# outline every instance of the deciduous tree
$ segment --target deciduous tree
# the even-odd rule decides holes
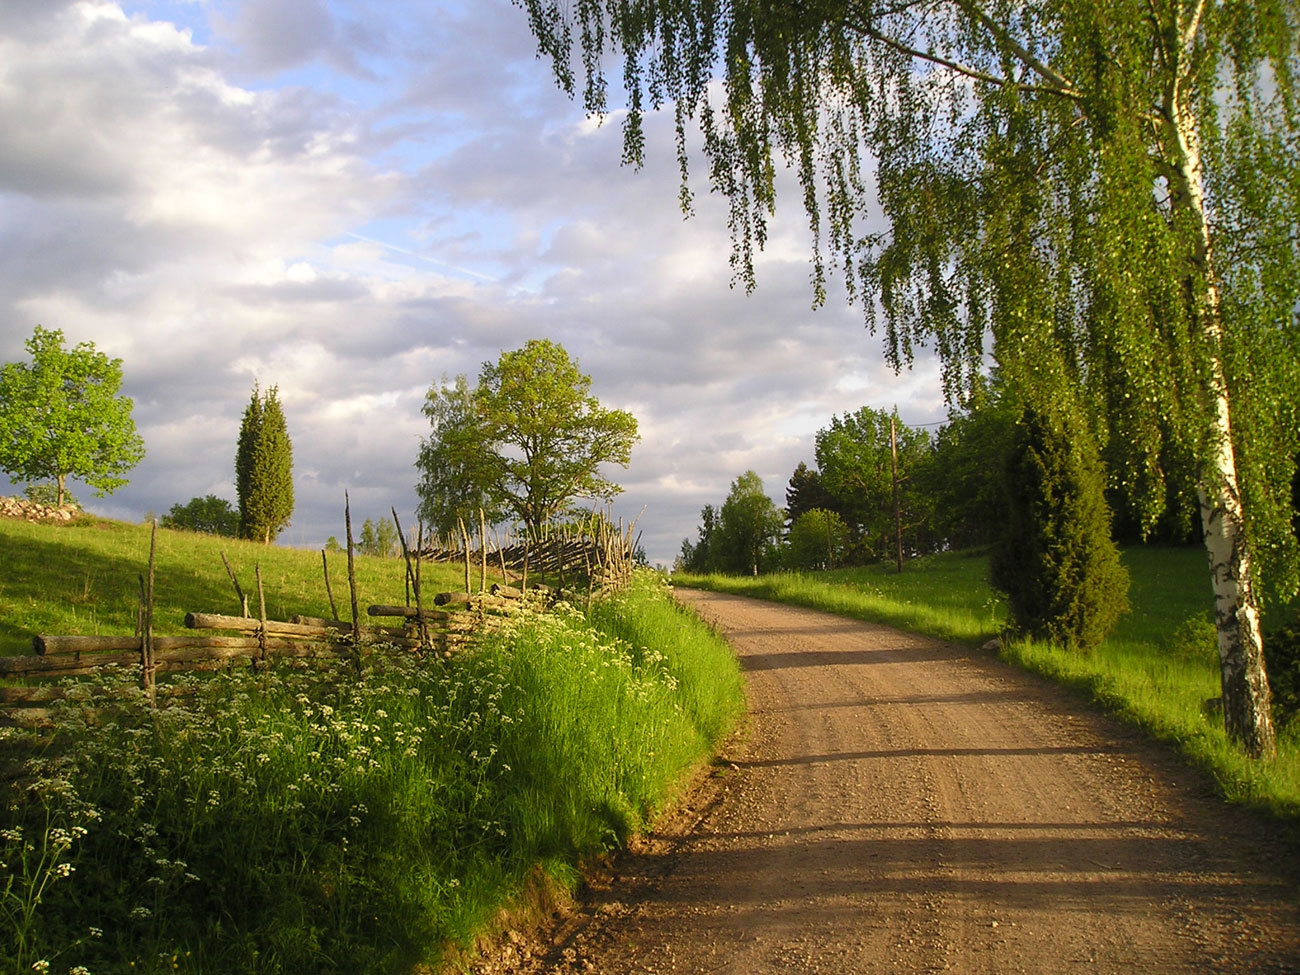
[[[25,344],[32,363],[13,362],[0,369],[0,468],[10,473],[12,481],[51,479],[57,483],[57,504],[63,504],[68,476],[81,478],[102,496],[128,483],[124,474],[138,464],[145,454],[143,442],[136,432],[132,416],[133,400],[118,393],[122,379],[122,362],[97,351],[93,343],[85,342],[66,350],[62,331],[37,327]]]
[[[800,514],[792,523],[786,539],[786,560],[790,567],[800,569],[832,569],[843,562],[849,543],[849,531],[842,518],[836,512],[815,508]]]
[[[544,527],[579,499],[608,501],[622,489],[601,472],[605,464],[628,465],[632,444],[638,439],[636,419],[626,411],[605,409],[590,392],[591,378],[583,373],[561,345],[547,340],[531,340],[520,349],[503,352],[496,363],[485,363],[471,396],[466,382],[431,392],[426,411],[436,428],[416,464],[422,472],[421,493],[432,510],[454,511],[481,490],[492,506],[514,513],[531,537],[540,537]],[[442,483],[455,490],[448,496],[439,495]],[[441,473],[433,466],[440,457],[447,466]]]
[[[459,374],[451,384],[446,380],[429,388],[423,409],[431,428],[430,436],[422,440],[416,464],[420,477],[416,490],[420,498],[419,514],[425,525],[440,536],[454,536],[460,524],[471,526],[477,524],[481,509],[489,523],[496,524],[505,518],[505,510],[494,498],[494,485],[498,473],[484,418],[480,413],[474,389],[470,387],[466,376]]]
[[[822,483],[851,532],[856,560],[865,562],[890,557],[896,546],[894,495],[894,461],[891,446],[891,420],[896,434],[900,488],[899,501],[904,527],[904,549],[915,554],[933,550],[935,538],[931,525],[929,496],[919,489],[925,481],[916,477],[928,465],[931,446],[930,435],[922,428],[909,427],[898,421],[897,414],[864,406],[856,411],[832,418],[830,425],[816,432],[815,452]]]
[[[1107,0],[1003,4],[973,0],[773,2],[699,0],[631,6],[617,0],[519,0],[562,86],[598,114],[607,110],[606,54],[618,52],[626,91],[625,158],[637,164],[645,157],[644,112],[670,104],[675,117],[683,205],[690,208],[689,144],[697,120],[713,188],[729,198],[735,274],[752,287],[754,250],[765,242],[782,160],[794,171],[812,235],[814,294],[823,298],[828,251],[873,325],[877,302],[884,309],[886,355],[897,367],[910,361],[917,343],[931,343],[945,364],[946,391],[958,398],[991,349],[1015,384],[1068,383],[1088,391],[1112,462],[1112,479],[1150,526],[1166,500],[1160,457],[1185,458],[1197,485],[1214,593],[1227,731],[1252,754],[1267,755],[1275,747],[1260,642],[1260,555],[1266,580],[1283,595],[1297,589],[1297,545],[1290,529],[1290,484],[1297,444],[1294,402],[1300,383],[1300,250],[1297,246],[1300,196],[1300,7],[1295,0]],[[884,233],[867,222],[877,202],[887,221]],[[578,73],[569,62],[576,42],[581,54]],[[1065,368],[1040,368],[1059,353]]]
[[[784,519],[783,513],[766,494],[758,474],[750,469],[732,482],[730,491],[720,510],[717,547],[720,566],[724,571],[758,574],[763,569],[770,568],[775,559]]]
[[[233,537],[238,536],[240,523],[239,513],[229,501],[212,494],[201,497],[195,497],[185,504],[175,503],[160,521],[162,527]]]

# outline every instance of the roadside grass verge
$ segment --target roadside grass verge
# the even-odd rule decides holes
[[[816,609],[871,622],[878,622],[943,639],[965,642],[982,642],[995,637],[1005,622],[1004,601],[987,584],[987,559],[982,552],[965,552],[917,558],[907,563],[903,574],[881,565],[815,572],[776,573],[758,576],[696,575],[675,572],[672,581],[677,585],[730,592]]]
[[[999,653],[1002,658],[1074,689],[1097,704],[1177,748],[1190,764],[1208,773],[1225,799],[1263,810],[1294,823],[1300,821],[1300,720],[1280,732],[1277,758],[1266,762],[1252,761],[1228,742],[1218,710],[1211,703],[1221,692],[1204,553],[1196,548],[1132,547],[1122,553],[1131,575],[1131,610],[1104,645],[1088,654],[1073,653],[1049,644],[1009,640]],[[754,577],[673,575],[674,584],[750,595],[884,624],[976,646],[997,635],[1005,620],[1005,606],[988,584],[986,559],[981,553],[963,552],[931,556],[906,563],[902,575],[889,566]]]
[[[739,668],[725,641],[672,601],[659,580],[645,575],[620,597],[595,600],[590,618],[564,603],[551,613],[520,616],[476,650],[444,661],[394,651],[361,676],[342,662],[332,671],[289,669],[184,677],[199,689],[191,703],[154,711],[129,701],[87,726],[79,703],[71,706],[55,739],[8,730],[5,749],[31,756],[20,778],[11,779],[0,816],[0,860],[5,861],[0,969],[107,972],[391,973],[442,965],[470,946],[526,888],[572,885],[583,861],[618,845],[665,806],[687,772],[710,753],[743,709]]]

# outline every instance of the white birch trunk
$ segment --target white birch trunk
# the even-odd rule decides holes
[[[1209,421],[1207,453],[1198,476],[1198,492],[1214,597],[1224,718],[1227,734],[1253,756],[1266,757],[1275,753],[1275,735],[1271,717],[1270,692],[1264,665],[1258,601],[1253,588],[1253,569],[1244,529],[1244,515],[1232,439],[1230,399],[1223,363],[1221,306],[1217,279],[1213,271],[1210,233],[1205,206],[1198,126],[1174,82],[1167,103],[1172,110],[1169,127],[1173,172],[1170,194],[1175,206],[1194,218],[1197,234],[1191,259],[1195,326],[1199,328],[1211,358],[1205,373],[1204,404]]]

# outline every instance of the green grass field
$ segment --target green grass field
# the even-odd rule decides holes
[[[1219,714],[1205,704],[1220,694],[1206,558],[1199,548],[1134,547],[1122,553],[1131,575],[1131,610],[1103,646],[1088,654],[1069,653],[1054,646],[1011,640],[1001,651],[1003,658],[1078,690],[1085,698],[1131,722],[1178,749],[1190,763],[1208,772],[1228,800],[1255,806],[1294,822],[1300,813],[1300,721],[1282,731],[1277,759],[1261,763],[1246,758],[1227,741]],[[987,558],[980,553],[960,552],[926,557],[907,563],[903,574],[886,565],[816,573],[743,577],[674,575],[673,583],[751,595],[881,623],[977,646],[997,635],[1005,620],[1005,608],[988,583]]]
[[[0,519],[0,655],[30,654],[33,634],[129,635],[134,632],[141,578],[147,571],[151,533],[147,526],[87,518],[76,524],[58,527]],[[260,566],[269,619],[285,619],[294,614],[328,617],[330,613],[320,553],[188,532],[158,529],[155,560],[155,629],[160,635],[181,633],[186,612],[210,612],[238,615],[240,606],[222,561],[224,551],[255,615],[258,611],[255,569]],[[360,612],[373,603],[404,603],[405,595],[403,560],[358,555],[355,560]],[[464,589],[463,567],[443,564],[422,567],[422,592]],[[346,553],[328,553],[331,589],[341,618],[350,618]],[[489,568],[489,581],[499,581],[500,575]],[[478,583],[477,566],[472,581]]]
[[[171,677],[194,685],[195,694],[165,709],[99,699],[92,684],[59,720],[57,735],[0,729],[0,755],[6,769],[0,812],[0,971],[124,973],[375,973],[443,970],[532,891],[552,895],[575,884],[583,866],[650,822],[744,712],[740,669],[727,644],[673,601],[661,580],[647,572],[624,594],[593,600],[589,615],[563,602],[552,613],[521,616],[476,649],[445,660],[398,651],[373,654],[360,675],[353,664]],[[55,528],[0,522],[5,650],[24,652],[32,631],[131,633],[138,574],[147,560],[148,534],[137,526],[102,524]],[[319,555],[160,531],[157,577],[159,616],[200,609],[230,612],[235,603],[218,551],[224,547],[242,580],[261,564],[271,614],[325,611]],[[358,569],[363,603],[402,598],[401,562],[363,559]],[[462,570],[447,568],[446,589],[463,582]],[[335,597],[346,600],[341,558]],[[81,709],[89,701],[98,717],[88,724]]]

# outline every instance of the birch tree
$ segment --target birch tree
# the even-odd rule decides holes
[[[1260,641],[1261,578],[1283,595],[1296,589],[1296,542],[1290,531],[1289,478],[1295,467],[1300,350],[1297,220],[1300,213],[1300,137],[1295,80],[1300,60],[1300,5],[1294,0],[807,0],[798,4],[768,0],[518,0],[561,86],[596,114],[624,108],[624,160],[640,165],[646,153],[645,113],[662,107],[674,116],[683,208],[692,208],[691,159],[702,153],[712,189],[728,198],[734,280],[752,289],[755,254],[764,244],[784,171],[792,172],[811,235],[814,301],[824,301],[828,270],[836,268],[898,369],[924,344],[944,362],[945,392],[957,402],[991,355],[1029,402],[1052,399],[1065,384],[1087,393],[1114,483],[1149,526],[1165,501],[1165,479],[1182,467],[1197,487],[1213,586],[1227,732],[1253,755],[1268,755],[1275,748]],[[605,68],[612,53],[621,65],[625,103],[611,104]]]

